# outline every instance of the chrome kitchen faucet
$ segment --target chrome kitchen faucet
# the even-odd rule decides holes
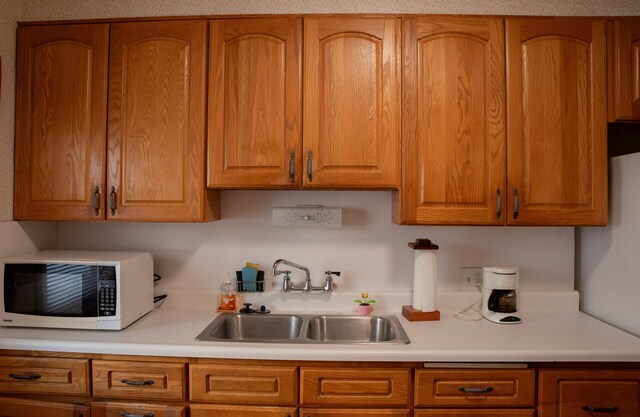
[[[336,271],[326,271],[325,282],[323,286],[313,286],[311,282],[310,272],[308,268],[302,265],[283,259],[279,259],[274,262],[272,269],[272,276],[275,277],[284,273],[283,287],[283,291],[287,292],[292,291],[298,291],[309,292],[313,291],[332,292],[334,287],[333,282],[333,275],[340,276],[341,273]],[[303,286],[295,286],[291,281],[290,275],[292,271],[288,270],[278,270],[279,264],[283,264],[304,271],[306,276]]]

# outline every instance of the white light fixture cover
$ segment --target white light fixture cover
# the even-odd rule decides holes
[[[342,208],[329,207],[325,207],[317,205],[303,205],[305,206],[285,207],[274,207],[272,213],[272,224],[275,226],[294,226],[317,227],[342,227]]]

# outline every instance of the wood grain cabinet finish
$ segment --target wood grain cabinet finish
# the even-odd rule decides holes
[[[535,413],[535,409],[480,409],[476,410],[472,409],[425,409],[419,410],[415,409],[413,416],[416,417],[534,417]]]
[[[308,406],[359,406],[363,407],[382,406],[408,406],[410,401],[411,379],[411,369],[383,368],[342,368],[320,367],[301,367],[300,371],[301,387],[301,405]]]
[[[625,417],[638,417],[640,406],[640,370],[574,369],[540,369],[539,374],[538,407],[538,417],[562,417],[566,416],[579,417],[608,416]]]
[[[610,94],[609,106],[610,114],[610,120],[640,120],[640,18],[636,17],[615,18],[609,26],[611,61],[609,66]]]
[[[304,19],[303,158],[303,187],[327,188],[397,188],[399,184],[400,162],[400,84],[399,65],[400,43],[400,19],[393,17],[336,17],[310,17]]]
[[[227,404],[285,405],[296,405],[298,400],[298,368],[294,366],[265,366],[251,365],[245,366],[241,365],[194,364],[190,366],[190,400]]]
[[[13,356],[0,356],[0,392],[8,393],[48,394],[90,396],[90,382],[89,359],[46,358],[40,357],[36,358]]]
[[[106,115],[109,24],[84,24],[78,25],[18,27],[16,87],[16,125],[14,215],[15,220],[104,220],[106,134]],[[96,201],[97,212],[94,208],[94,197]]]
[[[95,417],[182,417],[187,417],[187,406],[181,405],[159,404],[132,403],[124,402],[91,402],[91,408],[92,416]],[[162,398],[157,399],[162,401]]]
[[[450,370],[417,370],[415,376],[414,404],[418,407],[470,407],[474,408],[497,407],[533,407],[535,402],[535,369],[511,370],[488,369],[476,370]]]
[[[139,362],[94,360],[92,364],[93,380],[93,396],[104,398],[144,399],[150,400],[177,401],[186,400],[187,396],[186,363]]]
[[[399,223],[430,224],[504,224],[506,215],[505,162],[505,116],[504,24],[501,18],[435,16],[403,19],[403,73],[402,186],[395,203]]]
[[[51,401],[37,401],[24,399],[20,399],[0,397],[0,417],[91,417],[91,412],[89,407],[84,405],[60,403]]]
[[[205,139],[205,118],[207,21],[175,21],[116,23],[111,25],[108,121],[108,219],[146,221],[199,221],[208,220],[216,216],[216,194],[207,195],[205,179],[206,146]]]
[[[241,188],[300,187],[302,162],[301,112],[301,66],[302,18],[273,17],[266,18],[211,20],[210,25],[208,142],[208,186],[218,188]]]
[[[408,417],[412,415],[410,409],[333,409],[310,408],[300,408],[300,417],[359,417],[363,416],[384,417]]]
[[[604,225],[607,221],[607,133],[606,30],[605,20],[585,18],[506,19],[507,70],[507,118],[508,224],[521,225]]]
[[[190,405],[190,417],[278,417],[297,417],[298,415],[296,407],[280,407],[266,406],[262,407],[245,405],[241,406],[233,405],[217,405],[193,404]]]

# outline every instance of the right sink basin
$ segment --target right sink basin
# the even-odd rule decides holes
[[[397,321],[393,321],[391,317],[375,316],[351,316],[329,315],[323,315],[310,318],[308,322],[306,337],[315,341],[329,343],[373,343],[397,341],[399,343],[408,343],[400,340],[404,334],[400,325]]]

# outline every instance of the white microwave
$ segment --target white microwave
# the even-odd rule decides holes
[[[0,325],[7,326],[82,329],[119,330],[126,327],[153,309],[154,300],[153,293],[153,258],[149,252],[94,252],[72,251],[43,251],[33,254],[0,260]]]

